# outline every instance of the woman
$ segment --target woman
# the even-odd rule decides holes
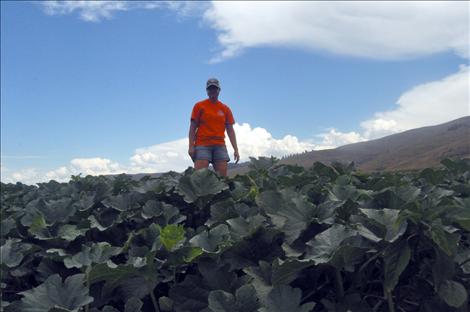
[[[233,128],[234,120],[232,113],[229,107],[218,100],[220,89],[220,85],[218,79],[212,78],[207,81],[206,88],[208,98],[195,104],[192,111],[189,133],[189,148],[188,152],[194,163],[195,170],[208,167],[211,162],[216,172],[223,176],[227,176],[227,162],[230,160],[225,143],[225,128],[234,150],[235,163],[239,162],[239,156],[235,133]]]

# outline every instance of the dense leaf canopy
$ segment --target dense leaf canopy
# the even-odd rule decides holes
[[[411,172],[379,172],[366,174],[355,170],[354,164],[333,163],[328,165],[317,162],[307,169],[293,165],[280,165],[275,157],[251,159],[249,173],[223,178],[211,170],[188,168],[184,173],[168,172],[156,178],[148,176],[135,180],[124,174],[113,177],[97,176],[75,176],[67,183],[52,181],[34,186],[1,183],[1,311],[87,311],[91,312],[170,311],[236,312],[339,311],[469,311],[470,281],[470,160],[444,159],[440,167]]]

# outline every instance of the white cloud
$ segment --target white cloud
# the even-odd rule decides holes
[[[46,181],[53,180],[59,181],[61,182],[65,182],[69,181],[72,174],[73,174],[70,170],[70,169],[65,166],[62,166],[54,170],[50,171],[45,174],[46,180]]]
[[[96,157],[94,158],[81,158],[71,159],[69,166],[61,166],[53,170],[44,172],[35,168],[26,168],[19,170],[14,170],[8,169],[8,171],[12,173],[6,175],[2,174],[1,181],[7,183],[15,183],[19,181],[26,184],[32,184],[54,180],[61,182],[68,182],[72,175],[82,174],[82,176],[90,175],[94,175],[117,174],[129,171],[129,168],[124,167],[115,162],[105,158]],[[4,172],[4,168],[2,164],[2,173]]]
[[[249,156],[255,157],[264,156],[273,156],[280,157],[287,154],[302,152],[306,150],[311,150],[316,146],[312,143],[299,141],[298,138],[292,135],[287,135],[279,139],[275,139],[265,128],[259,127],[252,128],[248,123],[244,123],[241,125],[236,123],[234,127],[237,138],[237,143],[239,150],[241,161],[249,160]],[[230,156],[233,160],[233,150],[231,146],[227,146],[230,153]]]
[[[126,11],[134,9],[155,9],[161,7],[161,3],[154,1],[44,1],[42,4],[45,12],[50,15],[60,15],[71,14],[77,12],[82,20],[92,22],[97,22],[103,19],[111,19],[114,13],[120,11]]]
[[[71,163],[72,171],[77,171],[81,172],[86,175],[90,174],[91,175],[110,174],[119,173],[123,170],[119,164],[110,160],[105,158],[96,157],[94,158],[78,158],[74,159],[69,163]]]
[[[352,56],[379,59],[397,59],[417,57],[442,52],[451,51],[464,58],[470,58],[469,6],[467,2],[436,1],[380,2],[307,1],[303,2],[223,1],[201,2],[183,1],[179,2],[171,1],[45,1],[41,4],[48,15],[60,15],[78,13],[82,20],[94,22],[112,18],[115,12],[139,9],[150,9],[165,8],[175,12],[179,16],[187,16],[200,17],[203,24],[216,30],[221,50],[210,62],[217,62],[237,55],[247,48],[266,46],[283,47],[292,47]]]
[[[320,144],[314,150],[331,149],[336,148],[336,147],[348,144],[357,143],[357,142],[366,141],[367,139],[358,133],[353,131],[345,133],[337,130],[333,128],[326,133],[322,133],[315,136],[322,140]]]
[[[240,162],[248,161],[249,157],[270,156],[282,157],[289,154],[302,152],[316,148],[317,146],[311,142],[301,141],[296,137],[291,135],[287,135],[280,139],[274,138],[265,128],[259,127],[252,128],[248,123],[238,124],[237,122],[234,127],[236,133],[237,141],[240,157]],[[178,171],[182,171],[193,164],[188,154],[188,138],[182,139],[137,149],[132,157],[130,158],[131,162],[130,170],[135,173],[163,172],[171,170]],[[234,151],[226,134],[226,143],[228,152],[232,162],[234,161]]]
[[[130,158],[129,165],[123,165],[106,158],[97,157],[93,158],[76,158],[71,160],[69,166],[60,166],[59,168],[42,173],[35,169],[27,169],[14,172],[7,176],[2,176],[2,182],[13,182],[20,181],[27,184],[31,184],[48,181],[52,179],[61,182],[69,182],[71,175],[95,175],[127,173],[131,174],[140,173],[166,172],[171,170],[180,172],[194,165],[188,154],[188,138],[181,139],[136,149],[134,153]],[[321,144],[316,144],[307,140],[303,141],[292,135],[287,135],[282,138],[276,139],[265,128],[259,127],[252,128],[248,123],[236,124],[234,126],[236,133],[241,162],[248,161],[249,157],[270,156],[281,157],[314,149],[321,149],[326,147]],[[231,161],[234,162],[233,150],[226,136],[227,147]]]
[[[416,86],[400,96],[396,103],[398,107],[392,110],[383,112],[377,112],[374,117],[361,123],[361,126],[364,130],[363,136],[368,139],[372,139],[415,128],[439,124],[465,116],[470,115],[470,100],[469,96],[470,88],[469,67],[462,65],[457,73],[448,76],[440,80],[426,83]]]
[[[113,18],[114,14],[121,11],[127,11],[139,9],[144,10],[151,10],[165,8],[177,13],[178,17],[183,17],[202,16],[205,10],[209,7],[209,3],[188,1],[124,1],[120,0],[108,1],[93,1],[45,1],[41,2],[45,13],[49,15],[64,15],[77,13],[82,20],[89,22],[96,22]]]
[[[302,2],[270,2],[215,1],[203,16],[206,24],[218,31],[218,40],[223,49],[212,61],[216,62],[236,55],[246,48],[265,46],[292,47],[314,50],[320,50],[338,54],[379,59],[396,59],[414,57],[448,51],[453,51],[460,56],[469,58],[469,10],[467,2],[423,2],[335,2],[312,1]]]
[[[131,165],[131,170],[135,173],[140,173],[160,172],[172,170],[177,171],[182,171],[193,164],[187,152],[188,150],[188,139],[180,139],[172,141],[154,145],[137,149],[134,154],[130,159]]]
[[[20,181],[26,184],[32,184],[41,181],[41,175],[36,168],[24,168],[20,170],[13,172],[9,175],[5,176],[2,174],[1,178],[2,182],[9,183],[15,183],[18,181]]]

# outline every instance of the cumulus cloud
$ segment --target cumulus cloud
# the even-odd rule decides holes
[[[59,181],[61,182],[65,182],[69,181],[70,178],[73,173],[72,173],[70,169],[65,166],[62,166],[54,170],[48,171],[45,175],[46,181],[53,180]]]
[[[260,127],[253,128],[247,123],[240,124],[235,123],[234,127],[236,134],[238,147],[240,156],[240,162],[248,161],[249,157],[270,156],[281,157],[290,154],[303,152],[306,150],[316,149],[317,145],[310,142],[302,141],[292,135],[287,135],[282,138],[276,139],[272,135],[267,129]],[[188,139],[182,139],[137,149],[134,154],[130,159],[130,170],[135,173],[163,172],[169,170],[182,171],[193,164],[188,154]],[[234,160],[233,149],[226,135],[226,143],[230,158]]]
[[[69,182],[71,175],[98,175],[128,173],[128,174],[166,172],[171,170],[180,172],[194,165],[188,154],[188,141],[186,137],[181,139],[136,149],[130,158],[127,166],[106,158],[97,157],[91,158],[76,158],[71,160],[69,164],[43,173],[36,169],[27,169],[15,171],[6,177],[2,176],[2,182],[13,182],[20,181],[27,184],[31,184],[53,180],[61,182]],[[233,125],[236,133],[241,162],[248,161],[249,157],[270,156],[281,157],[310,150],[330,147],[321,144],[325,143],[332,144],[333,140],[329,139],[322,143],[316,144],[308,140],[299,140],[296,136],[287,135],[282,138],[274,138],[267,129],[260,127],[251,127],[248,123]],[[226,140],[228,152],[233,163],[234,158],[232,149],[227,136]],[[334,133],[334,135],[348,137],[348,134]],[[343,142],[336,139],[336,143]]]
[[[222,50],[212,61],[217,62],[236,55],[247,48],[264,46],[295,47],[317,51],[319,50],[338,54],[379,59],[397,59],[414,57],[448,51],[452,51],[462,57],[469,58],[469,16],[468,3],[464,2],[341,2],[332,1],[328,2],[316,1],[308,2],[268,2],[214,1],[203,17],[207,25],[216,30]]]
[[[99,157],[95,157],[93,158],[78,158],[72,159],[68,165],[59,167],[53,170],[47,171],[40,170],[36,168],[26,168],[19,170],[14,170],[7,168],[5,168],[2,163],[2,172],[1,181],[7,183],[15,183],[19,181],[26,184],[33,184],[55,180],[59,182],[68,182],[72,175],[77,175],[82,174],[83,176],[90,175],[95,175],[118,174],[133,171],[128,168],[108,159]]]
[[[470,115],[470,102],[469,93],[470,89],[469,66],[462,65],[457,73],[447,76],[440,80],[426,83],[416,86],[399,97],[396,103],[397,107],[393,110],[382,112],[377,112],[373,118],[364,121],[360,124],[364,131],[363,136],[368,139],[372,139],[415,128],[438,124],[462,117]]]
[[[22,169],[15,171],[10,174],[4,175],[5,172],[4,172],[2,168],[2,174],[1,176],[2,182],[9,183],[15,183],[19,181],[22,182],[26,184],[33,184],[37,182],[42,181],[41,179],[41,175],[39,172],[36,168],[22,168]]]
[[[110,160],[105,158],[96,157],[94,158],[78,158],[74,159],[70,162],[72,167],[74,171],[79,171],[85,174],[95,175],[104,174],[112,174],[117,173],[123,170],[119,164]]]
[[[141,148],[136,149],[133,156],[130,157],[131,170],[136,173],[142,172],[140,173],[160,172],[172,170],[177,171],[184,171],[188,166],[192,166],[192,162],[188,154],[188,139],[180,139],[172,141]]]
[[[249,156],[255,157],[264,156],[273,156],[280,157],[290,153],[298,153],[314,149],[315,145],[308,142],[299,141],[298,137],[291,135],[287,135],[279,139],[274,138],[270,132],[266,129],[261,127],[256,127],[252,128],[247,122],[242,124],[235,124],[234,128],[237,136],[237,143],[239,150],[241,161],[249,159]],[[228,146],[228,151],[233,151],[232,147]]]
[[[355,143],[368,140],[361,134],[353,131],[349,132],[342,132],[334,128],[328,130],[328,132],[314,135],[321,140],[321,143],[316,146],[315,150],[332,149],[340,146]]]

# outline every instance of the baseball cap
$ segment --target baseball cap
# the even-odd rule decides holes
[[[206,87],[207,89],[210,86],[215,86],[219,88],[220,90],[220,85],[218,80],[215,78],[211,78],[207,80]]]

